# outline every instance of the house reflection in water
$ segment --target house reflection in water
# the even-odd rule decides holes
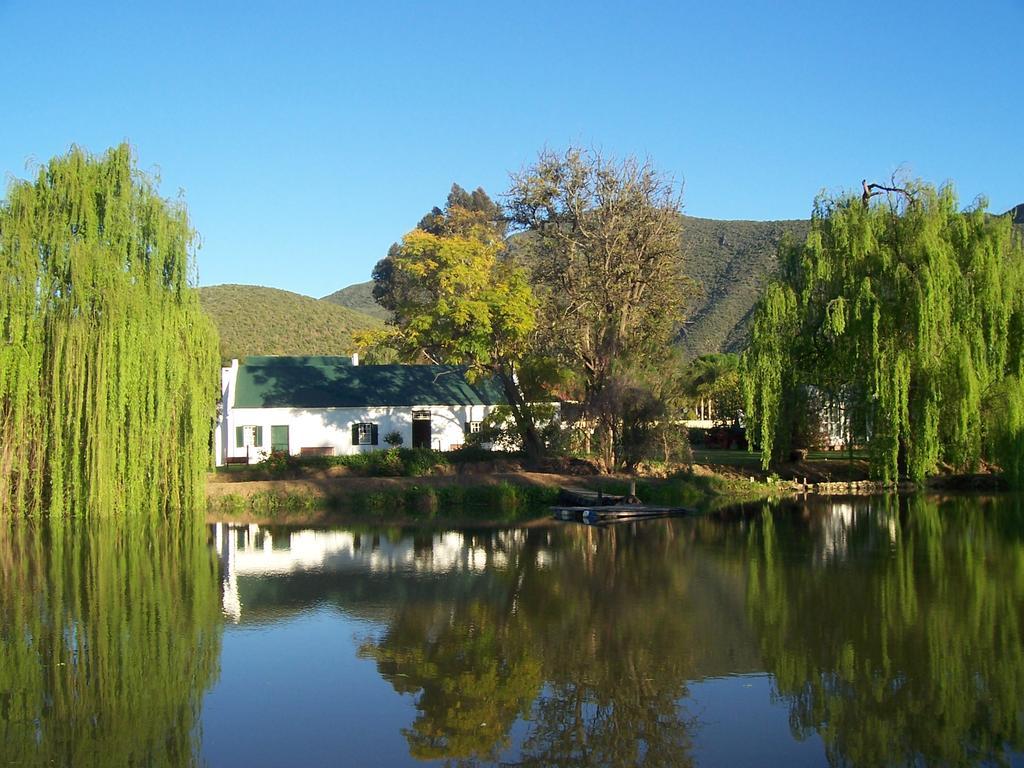
[[[214,545],[220,559],[223,591],[222,602],[224,614],[237,623],[241,621],[245,603],[238,579],[272,580],[276,577],[311,577],[337,575],[401,575],[409,577],[466,573],[481,573],[489,569],[502,569],[508,565],[509,552],[521,547],[526,537],[526,530],[488,531],[478,538],[470,532],[454,531],[423,533],[396,532],[397,536],[334,529],[295,529],[277,526],[218,524],[211,525]],[[535,566],[543,569],[551,557],[541,549],[535,553]]]

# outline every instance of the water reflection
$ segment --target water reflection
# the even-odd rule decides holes
[[[676,765],[686,762],[695,720],[684,705],[688,681],[711,675],[756,670],[756,649],[747,632],[739,578],[715,564],[686,557],[696,531],[664,522],[605,530],[567,528],[429,533],[398,531],[372,533],[296,531],[219,526],[215,536],[225,566],[225,610],[245,625],[277,620],[328,601],[347,615],[373,619],[384,628],[359,644],[358,655],[373,662],[394,691],[414,698],[418,716],[401,731],[411,755],[419,759],[494,761],[511,750],[521,764]],[[525,733],[513,739],[515,723],[525,725]],[[713,582],[712,588],[694,589],[694,582]],[[290,555],[274,549],[288,541]]]
[[[964,764],[1001,761],[1009,751],[1024,749],[1024,554],[1021,509],[1017,500],[982,503],[975,499],[952,499],[941,505],[921,498],[883,500],[851,507],[844,517],[842,562],[821,558],[823,542],[829,541],[838,514],[800,518],[766,514],[750,532],[747,549],[751,562],[746,601],[767,669],[773,673],[778,694],[791,706],[793,732],[798,738],[814,730],[823,736],[831,764],[870,765],[891,763]]]
[[[760,729],[758,749],[762,759],[784,759],[810,739],[824,765],[996,763],[1021,760],[1024,689],[1024,526],[1018,500],[913,498],[807,503],[733,510],[698,520],[658,521],[601,529],[577,526],[501,531],[420,532],[404,530],[328,531],[219,527],[215,536],[225,569],[225,610],[243,625],[273,624],[325,605],[380,629],[364,633],[352,652],[375,665],[379,678],[414,707],[415,715],[396,728],[414,760],[531,765],[672,765],[725,761],[729,746],[709,736],[724,729],[740,741],[748,728]],[[741,703],[746,722],[712,723],[702,718],[708,694],[726,690],[725,676],[769,674],[772,694]],[[777,728],[779,706],[789,711]]]
[[[571,525],[500,530],[430,531],[388,528],[318,530],[220,525],[190,532],[96,521],[0,526],[0,765],[294,765],[298,754],[306,765],[419,763],[548,765],[825,764],[839,765],[1023,763],[1024,736],[1024,513],[1017,497],[998,499],[879,499],[750,507],[699,519],[655,521],[600,529]]]
[[[184,766],[198,761],[200,698],[216,677],[221,621],[216,586],[216,563],[199,528],[187,531],[149,524],[133,525],[111,521],[66,521],[0,524],[0,752],[3,764],[77,766]]]
[[[696,677],[694,625],[687,613],[689,571],[676,556],[685,546],[671,525],[600,531],[578,529],[558,531],[556,549],[547,534],[529,535],[483,592],[413,605],[396,615],[381,638],[365,644],[360,652],[377,661],[379,671],[399,692],[415,695],[419,717],[404,733],[414,757],[494,760],[507,747],[510,728],[517,718],[530,719],[519,749],[519,763],[542,765],[676,765],[686,762],[691,719],[679,702],[686,694],[686,682]],[[538,551],[545,551],[548,567],[535,569]]]

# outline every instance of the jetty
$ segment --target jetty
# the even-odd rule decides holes
[[[595,525],[616,523],[639,520],[691,515],[696,514],[694,510],[683,507],[656,506],[644,504],[637,499],[632,488],[628,496],[608,495],[598,491],[576,488],[561,488],[559,498],[560,503],[551,508],[555,519],[563,521],[572,521]]]

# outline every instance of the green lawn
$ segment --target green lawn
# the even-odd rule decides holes
[[[698,464],[714,464],[732,466],[759,467],[761,460],[761,451],[750,452],[740,449],[736,450],[720,449],[693,449],[694,462]],[[830,451],[809,451],[806,459],[810,462],[839,463],[847,463],[850,459],[848,452]],[[868,459],[865,451],[854,451],[853,456],[855,460]]]
[[[733,466],[741,466],[760,467],[761,455],[759,451],[751,453],[745,450],[711,449],[693,449],[693,461],[698,464],[715,464]]]

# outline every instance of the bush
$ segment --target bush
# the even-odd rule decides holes
[[[493,450],[467,443],[463,448],[444,454],[448,463],[458,465],[472,463],[495,461],[503,459],[520,461],[525,459],[525,453],[518,451]]]
[[[689,477],[684,476],[671,478],[658,482],[650,482],[639,479],[636,484],[636,494],[644,503],[656,506],[693,506],[699,504],[703,496],[700,481]],[[606,484],[603,490],[611,495],[626,495],[629,491],[629,483],[621,481],[614,481]]]
[[[415,448],[411,449],[403,449],[401,453],[404,471],[403,475],[414,477],[430,474],[434,468],[450,466],[449,458],[443,453],[426,448]]]
[[[275,452],[253,467],[271,477],[296,476],[311,470],[321,470],[336,466],[344,466],[356,474],[364,476],[420,476],[430,474],[433,469],[450,465],[448,456],[441,452],[423,448],[409,449],[394,447],[385,450],[341,456],[302,456],[290,455],[285,452]]]
[[[461,509],[465,512],[491,518],[514,518],[522,515],[524,511],[537,510],[555,503],[557,499],[558,490],[553,488],[540,488],[519,486],[504,482],[494,485],[470,486],[461,490]]]
[[[438,510],[438,497],[434,490],[429,487],[413,486],[405,491],[405,507],[409,513],[420,516],[434,516]]]
[[[381,512],[394,509],[395,505],[394,495],[383,491],[366,493],[359,498],[356,507],[371,512]]]
[[[400,432],[395,430],[386,434],[383,439],[386,444],[395,448],[399,447],[405,442]]]
[[[383,451],[376,451],[366,455],[369,457],[369,476],[401,476],[405,474],[404,469],[404,464],[400,453],[400,449],[395,448],[391,448]]]
[[[264,459],[257,463],[256,467],[271,474],[281,474],[294,467],[293,458],[285,451],[277,451],[269,454]]]
[[[464,487],[456,485],[439,488],[437,491],[440,507],[446,510],[455,509],[463,509],[465,505],[466,496]]]

